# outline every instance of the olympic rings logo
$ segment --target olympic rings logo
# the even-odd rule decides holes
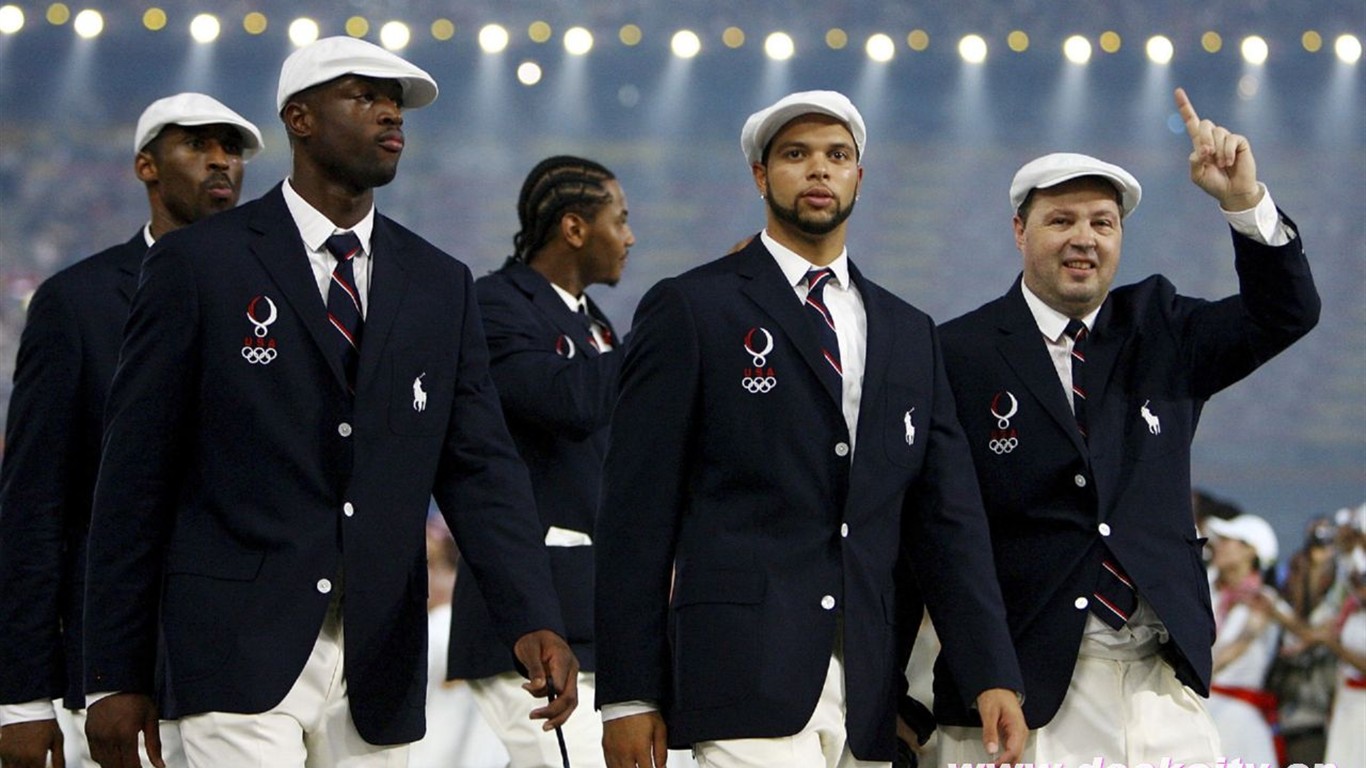
[[[1017,448],[1019,443],[1018,438],[1014,436],[1006,438],[994,438],[989,441],[989,449],[998,455],[1009,453]]]
[[[772,376],[749,376],[742,378],[742,387],[752,394],[759,393],[766,393],[775,388],[777,384],[776,377]]]
[[[276,349],[272,347],[260,347],[244,346],[241,350],[242,357],[249,363],[254,364],[267,365],[276,359],[278,353]]]

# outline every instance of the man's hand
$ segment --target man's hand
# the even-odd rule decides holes
[[[1193,146],[1189,159],[1191,180],[1201,189],[1216,199],[1224,210],[1234,212],[1251,209],[1261,200],[1262,192],[1257,180],[1255,160],[1249,142],[1244,136],[1233,133],[1209,120],[1200,119],[1184,89],[1175,89],[1175,102]]]
[[[1018,695],[1013,691],[997,688],[983,691],[976,700],[983,727],[983,744],[988,754],[992,755],[997,765],[1014,764],[1021,756],[1027,736],[1027,728]]]
[[[144,694],[116,693],[99,700],[87,709],[86,735],[92,758],[103,768],[140,768],[138,741],[139,731],[144,736],[148,758],[156,768],[166,768],[161,752],[158,712],[150,697]]]
[[[56,720],[49,719],[9,724],[0,729],[0,765],[4,768],[45,768],[50,754],[52,768],[64,768],[63,736]]]
[[[577,707],[577,678],[579,664],[571,649],[559,635],[548,630],[538,630],[521,636],[514,647],[515,656],[527,670],[529,681],[522,687],[535,697],[547,697],[549,692],[548,679],[553,685],[557,697],[545,706],[532,711],[530,715],[531,719],[545,719],[543,730],[550,731],[563,724]]]
[[[607,768],[665,768],[667,759],[667,729],[660,712],[649,712],[611,720],[604,723],[602,744]]]

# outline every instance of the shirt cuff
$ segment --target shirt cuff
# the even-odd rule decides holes
[[[1235,231],[1260,243],[1272,246],[1282,246],[1290,242],[1297,234],[1281,218],[1265,184],[1257,182],[1263,194],[1260,202],[1252,208],[1242,211],[1232,212],[1221,209],[1229,224]]]
[[[107,691],[87,694],[85,703],[87,709],[99,701],[113,695],[118,691]]]
[[[621,718],[660,711],[658,705],[654,702],[643,700],[633,700],[602,705],[600,709],[601,718],[604,723]]]
[[[0,705],[0,727],[13,724],[46,720],[52,720],[56,718],[55,706],[51,700],[38,700],[29,702],[14,704]]]

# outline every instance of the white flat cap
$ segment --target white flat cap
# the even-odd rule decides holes
[[[282,110],[289,98],[306,89],[348,74],[376,78],[397,80],[401,84],[404,109],[416,109],[432,103],[438,96],[438,85],[427,72],[398,56],[369,42],[345,36],[335,36],[318,40],[293,52],[282,65],[277,92],[277,111]]]
[[[770,106],[751,115],[747,120],[742,130],[741,147],[748,161],[752,164],[761,162],[766,148],[774,136],[788,123],[798,117],[808,114],[819,114],[831,116],[843,122],[849,129],[854,139],[860,162],[865,152],[866,140],[866,128],[862,116],[849,99],[840,92],[817,90],[789,94]]]
[[[1018,210],[1032,190],[1048,188],[1075,179],[1088,176],[1095,176],[1103,178],[1115,186],[1121,197],[1122,215],[1127,216],[1137,207],[1141,199],[1142,189],[1136,178],[1122,168],[1087,155],[1074,153],[1053,153],[1034,159],[1019,169],[1012,182],[1010,189],[1010,198],[1013,210]]]
[[[186,92],[156,100],[144,110],[138,120],[135,132],[134,153],[142,151],[167,125],[196,126],[215,124],[225,124],[233,126],[241,134],[244,160],[248,160],[264,146],[262,136],[257,126],[217,100],[202,93]]]
[[[1205,521],[1205,527],[1211,533],[1222,538],[1241,541],[1251,547],[1255,551],[1261,566],[1265,568],[1275,561],[1278,554],[1278,539],[1272,527],[1265,519],[1253,514],[1242,514],[1229,520],[1210,518]]]

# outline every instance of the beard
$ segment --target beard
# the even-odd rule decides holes
[[[769,208],[778,220],[793,226],[805,234],[815,236],[823,236],[833,231],[849,218],[854,208],[854,202],[845,207],[837,201],[833,214],[829,219],[818,219],[809,214],[800,214],[795,206],[790,208],[784,207],[770,195],[765,198]]]

